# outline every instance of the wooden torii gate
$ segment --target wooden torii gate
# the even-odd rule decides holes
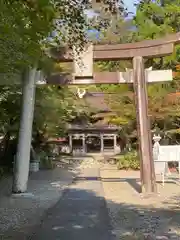
[[[107,45],[90,45],[85,48],[84,51],[80,52],[75,49],[71,51],[65,48],[64,53],[57,53],[53,56],[60,62],[74,62],[74,73],[71,75],[53,76],[49,79],[47,79],[47,83],[55,83],[59,84],[66,83],[79,85],[80,84],[100,84],[107,83],[111,84],[130,83],[134,84],[135,99],[137,120],[137,129],[139,141],[139,150],[141,174],[141,180],[142,192],[149,193],[156,192],[156,183],[152,150],[152,145],[150,123],[148,113],[148,104],[146,82],[155,82],[168,81],[172,80],[172,70],[153,70],[144,68],[144,58],[162,57],[163,56],[172,54],[174,49],[174,45],[180,43],[180,33],[178,33],[162,38],[164,39],[150,40],[134,43]],[[103,72],[93,73],[93,61],[101,61],[133,60],[133,69],[125,72]]]

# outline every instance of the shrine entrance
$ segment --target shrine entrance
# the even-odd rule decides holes
[[[116,153],[120,153],[120,147],[117,143],[117,137],[119,128],[118,127],[104,128],[91,127],[81,128],[80,125],[78,129],[76,125],[76,128],[72,126],[72,127],[68,129],[69,140],[70,152],[74,155],[84,155],[92,153],[100,153],[104,154],[106,152]]]
[[[86,150],[87,154],[92,153],[100,153],[101,151],[101,140],[100,135],[92,134],[94,135],[88,135],[86,138]]]

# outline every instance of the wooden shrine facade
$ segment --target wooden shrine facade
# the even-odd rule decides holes
[[[73,126],[73,125],[68,128],[69,143],[70,153],[71,151],[73,155],[85,155],[89,153],[100,153],[111,152],[115,153],[115,154],[120,152],[120,145],[117,141],[119,128],[114,126],[103,126],[99,127],[91,126]]]

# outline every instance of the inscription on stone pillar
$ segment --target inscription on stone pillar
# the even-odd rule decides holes
[[[83,50],[85,51],[79,51],[79,49],[75,48],[73,49],[74,61],[74,78],[77,79],[82,79],[82,81],[86,80],[87,82],[88,78],[91,82],[92,81],[93,75],[93,45],[89,45]]]

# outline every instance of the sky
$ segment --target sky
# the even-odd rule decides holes
[[[124,0],[124,3],[127,8],[129,12],[131,12],[135,13],[135,9],[136,10],[134,5],[135,1],[133,0]]]
[[[135,13],[136,9],[134,5],[135,2],[138,2],[135,0],[124,0],[124,3],[128,10],[128,12]],[[86,11],[86,12],[88,16],[89,18],[90,16],[90,18],[94,16],[94,12],[90,10]]]

